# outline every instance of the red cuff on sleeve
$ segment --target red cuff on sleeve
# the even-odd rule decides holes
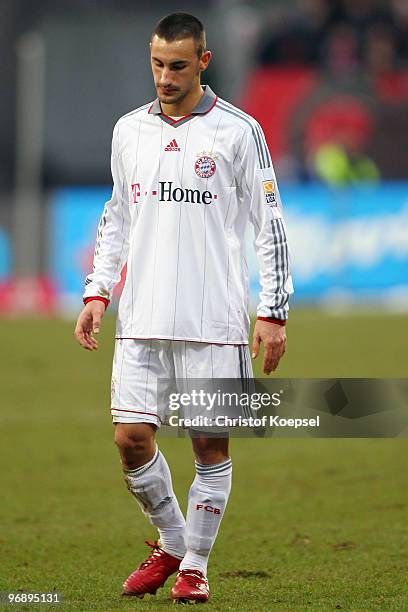
[[[278,318],[266,317],[259,317],[258,315],[257,320],[259,320],[269,322],[277,324],[281,326],[285,326],[286,324],[286,320],[276,319]]]
[[[107,309],[109,305],[110,301],[107,299],[100,296],[92,296],[83,299],[84,304],[86,304],[91,301],[96,300],[102,301],[105,305],[105,309]]]

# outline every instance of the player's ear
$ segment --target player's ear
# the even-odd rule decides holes
[[[208,50],[202,53],[199,63],[199,69],[202,71],[206,70],[210,61],[212,57],[212,52]]]

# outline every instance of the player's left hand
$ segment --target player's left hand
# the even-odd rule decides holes
[[[268,375],[278,367],[279,362],[285,351],[286,345],[286,332],[285,327],[272,322],[257,320],[255,326],[253,335],[252,358],[256,359],[259,353],[260,343],[262,342],[264,346],[263,373]]]

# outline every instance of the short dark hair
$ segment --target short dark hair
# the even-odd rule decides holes
[[[201,21],[193,15],[187,13],[178,12],[168,15],[160,20],[152,34],[152,39],[155,35],[169,42],[192,37],[196,44],[198,57],[201,57],[202,53],[206,50],[206,39],[204,27]]]

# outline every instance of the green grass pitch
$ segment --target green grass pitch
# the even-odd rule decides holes
[[[125,599],[120,596],[122,582],[147,554],[144,540],[156,536],[123,484],[118,454],[113,442],[108,402],[113,341],[113,318],[105,317],[99,353],[90,354],[75,344],[72,321],[0,321],[1,365],[0,456],[1,460],[0,547],[0,591],[60,591],[65,602],[57,607],[19,605],[2,609],[25,610],[174,610],[168,596],[172,579],[153,597]],[[212,595],[207,609],[223,611],[277,610],[286,612],[306,610],[408,610],[408,548],[407,439],[362,439],[270,438],[266,439],[235,439],[230,443],[233,460],[233,491],[209,565],[209,579]],[[277,375],[284,377],[406,377],[408,330],[406,317],[380,314],[331,317],[317,311],[294,311],[288,327],[288,349]],[[160,444],[172,469],[175,489],[184,511],[194,468],[188,439],[161,438]]]

